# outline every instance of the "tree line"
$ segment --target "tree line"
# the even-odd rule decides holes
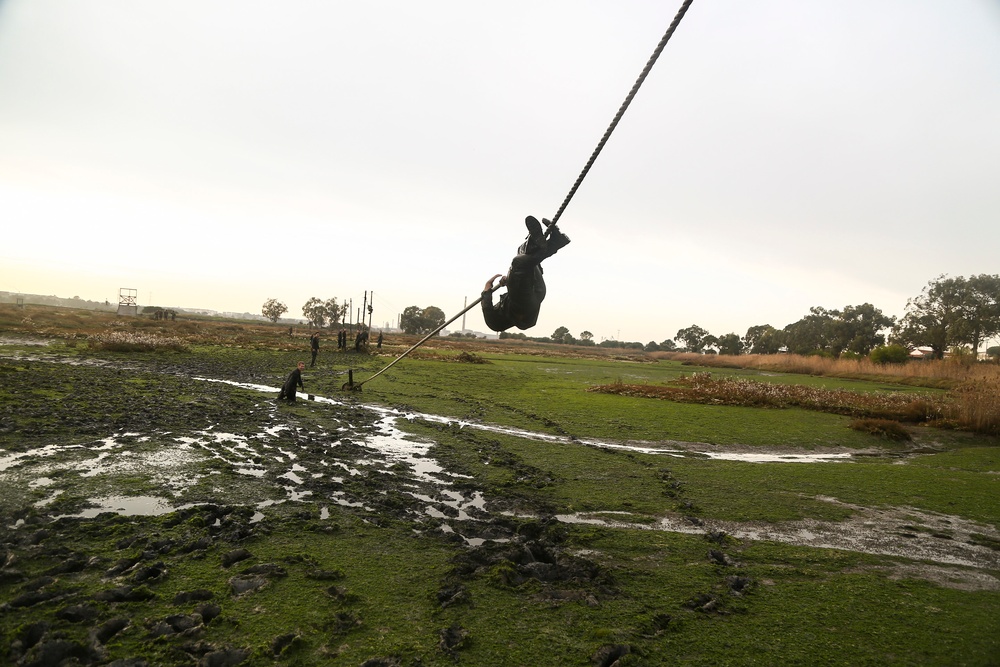
[[[321,299],[312,296],[302,307],[303,316],[310,325],[318,328],[338,326],[347,314],[349,307],[347,303],[338,303],[337,298]],[[434,306],[423,308],[416,306],[408,306],[400,316],[400,328],[407,334],[426,334],[440,326],[446,321],[445,313],[439,308]],[[264,317],[275,323],[288,311],[287,305],[277,299],[269,298],[264,302],[261,313]],[[371,305],[367,311],[371,313]]]
[[[312,296],[302,307],[303,316],[310,325],[320,328],[328,325],[333,327],[341,323],[347,312],[348,307],[346,303],[340,305],[335,297],[323,300]],[[270,297],[262,306],[262,315],[269,320],[276,323],[279,318],[289,310],[284,303]]]
[[[845,307],[840,310],[814,306],[804,317],[780,329],[768,324],[752,325],[742,336],[734,332],[717,336],[695,324],[678,330],[674,338],[646,343],[605,340],[595,344],[592,332],[583,331],[575,338],[566,327],[560,326],[548,337],[531,337],[519,332],[501,332],[498,338],[655,351],[679,351],[728,355],[792,353],[805,355],[814,354],[835,357],[862,357],[888,345],[907,351],[917,347],[930,347],[934,358],[942,358],[947,350],[966,349],[976,355],[983,341],[1000,334],[1000,275],[979,274],[968,277],[942,275],[928,283],[919,295],[908,300],[903,317],[898,320],[869,303]],[[446,321],[445,313],[437,306],[408,306],[400,316],[400,328],[407,334],[427,334]],[[339,304],[335,298],[323,300],[313,297],[303,307],[303,315],[314,326],[336,325],[346,314],[347,304]],[[261,311],[265,317],[275,323],[288,308],[275,299],[267,299]],[[1000,358],[999,347],[987,351]]]
[[[695,324],[678,330],[674,338],[642,344],[637,342],[602,341],[599,346],[660,351],[679,351],[727,355],[792,353],[805,355],[816,354],[833,357],[863,357],[880,348],[893,347],[898,349],[879,352],[882,360],[905,360],[909,350],[918,347],[930,347],[934,358],[943,358],[946,351],[958,349],[977,354],[984,340],[1000,334],[1000,275],[981,274],[968,277],[950,277],[943,275],[929,282],[920,295],[908,300],[904,316],[898,320],[869,303],[845,307],[841,310],[812,307],[804,317],[780,329],[769,324],[751,325],[743,336],[733,332],[718,336]],[[588,331],[581,333],[580,340],[574,339],[565,327],[560,327],[547,339],[529,339],[568,344],[594,344]],[[987,350],[992,356],[1000,358],[1000,345]],[[522,334],[507,334],[513,338],[528,338]]]

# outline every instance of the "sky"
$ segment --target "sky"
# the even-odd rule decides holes
[[[438,306],[450,317],[478,298],[486,278],[505,271],[525,234],[524,216],[553,217],[679,8],[681,0],[325,1],[182,0],[0,0],[0,290],[117,302],[120,287],[136,289],[139,304],[258,313],[267,298],[279,299],[295,317],[309,297],[351,299],[355,308],[373,291],[373,325],[392,324],[406,306]],[[603,339],[661,342],[694,323],[719,336],[764,323],[783,328],[819,305],[830,310],[869,302],[894,317],[936,277],[1000,272],[1000,0],[695,0],[559,221],[573,242],[544,263],[548,294],[532,336],[547,336],[560,326]],[[465,317],[466,328],[487,331],[477,308]]]

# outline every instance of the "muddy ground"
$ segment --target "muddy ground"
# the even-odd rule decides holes
[[[434,442],[406,434],[408,419],[438,428],[497,428],[365,404],[363,394],[303,395],[295,405],[274,400],[283,372],[255,357],[166,355],[137,358],[52,353],[41,347],[9,349],[0,355],[0,388],[9,393],[0,410],[0,609],[5,634],[0,659],[11,664],[183,664],[234,665],[269,657],[292,656],[302,632],[294,630],[240,643],[205,639],[207,625],[234,622],[232,606],[281,579],[294,578],[338,600],[342,634],[360,620],[351,615],[350,593],[337,588],[343,572],[325,571],[315,559],[297,554],[261,563],[255,542],[290,528],[320,534],[370,526],[393,527],[464,549],[449,570],[432,583],[441,607],[463,602],[471,579],[499,566],[511,586],[534,580],[542,597],[599,602],[616,591],[613,578],[586,554],[563,547],[560,525],[584,524],[696,534],[725,543],[762,540],[912,558],[912,562],[885,567],[944,586],[974,591],[1000,591],[1000,533],[994,527],[906,508],[876,509],[856,507],[851,521],[756,524],[702,520],[678,514],[640,525],[605,514],[554,515],[512,497],[494,497],[473,478],[448,469],[432,456]],[[566,440],[567,445],[662,453],[666,456],[745,457],[747,448],[676,444]],[[165,600],[163,581],[200,558],[214,558],[211,582],[172,583],[177,592]],[[464,639],[462,628],[442,628],[437,646],[442,656],[458,655]],[[156,599],[158,615],[135,617],[128,609]],[[402,664],[393,656],[372,656],[368,664]],[[754,450],[753,454],[791,461],[786,453]],[[737,576],[724,585],[732,592],[748,584]],[[518,431],[519,437],[552,439],[558,436]],[[590,656],[597,665],[620,649],[609,647],[605,656]],[[729,557],[720,546],[713,557],[723,566]],[[850,452],[826,452],[823,456],[850,457]],[[136,646],[154,644],[149,655]]]

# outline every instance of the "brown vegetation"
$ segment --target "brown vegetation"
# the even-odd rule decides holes
[[[698,403],[737,406],[782,408],[795,407],[862,418],[915,423],[932,422],[936,425],[954,427],[986,434],[1000,433],[1000,382],[988,380],[970,381],[943,395],[907,394],[892,392],[860,392],[822,389],[800,385],[786,385],[728,377],[713,379],[709,373],[697,373],[688,377],[683,377],[671,385],[624,384],[619,382],[592,387],[589,391]]]
[[[900,421],[922,422],[940,419],[944,413],[946,400],[892,392],[858,392],[843,390],[830,390],[800,385],[786,385],[729,377],[715,379],[707,372],[678,379],[673,385],[629,385],[618,383],[593,387],[591,391],[660,398],[682,402],[752,407],[785,408],[794,407],[858,417],[889,419]]]
[[[97,349],[121,352],[140,352],[160,350],[179,351],[185,351],[189,348],[179,339],[175,337],[164,337],[144,332],[111,331],[107,333],[91,335],[88,339],[90,347]]]
[[[972,380],[983,379],[987,381],[1000,382],[1000,365],[947,359],[914,361],[903,364],[877,364],[866,358],[858,359],[839,359],[816,356],[806,356],[790,354],[764,355],[711,355],[669,352],[654,352],[650,356],[696,366],[723,368],[742,368],[783,373],[792,373],[822,376],[885,381],[908,385],[950,389]]]
[[[493,363],[477,354],[463,351],[456,358],[456,360],[463,363],[484,364]]]
[[[876,364],[867,359],[853,360],[793,355],[747,355],[731,356],[665,352],[645,353],[641,351],[540,343],[533,341],[432,337],[424,348],[464,352],[470,355],[501,354],[564,356],[647,363],[662,359],[703,367],[744,368],[772,372],[861,379],[951,390],[945,399],[910,399],[902,417],[897,406],[888,411],[868,413],[871,408],[837,395],[831,411],[854,416],[868,416],[915,421],[928,419],[981,433],[1000,433],[1000,365],[954,360],[908,362],[904,364]],[[303,326],[295,327],[294,335],[288,335],[288,325],[207,317],[184,314],[177,321],[155,320],[151,317],[122,317],[112,312],[47,306],[0,304],[0,331],[75,344],[76,339],[107,348],[105,340],[112,332],[124,337],[120,344],[127,344],[131,333],[153,336],[152,348],[205,344],[258,349],[289,350],[306,349],[311,330]],[[712,400],[721,403],[736,399],[735,406],[768,400],[763,392],[727,386],[728,399],[716,395]],[[679,400],[678,388],[620,385],[618,392]],[[421,338],[393,333],[382,349],[383,354],[399,353]],[[416,357],[441,358],[441,354],[417,352]],[[734,398],[745,391],[748,395]]]
[[[849,428],[862,432],[868,433],[885,439],[897,441],[912,440],[911,434],[907,431],[903,425],[896,421],[880,419],[869,419],[853,419],[848,425]]]
[[[984,377],[965,382],[951,392],[953,399],[947,408],[947,417],[959,426],[979,433],[1000,434],[1000,380]]]

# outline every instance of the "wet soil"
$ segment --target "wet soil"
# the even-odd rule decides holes
[[[155,356],[138,361],[19,353],[7,356],[0,370],[0,384],[32,389],[0,407],[0,482],[23,489],[0,504],[16,524],[27,516],[91,517],[108,510],[126,514],[160,514],[187,504],[238,500],[256,510],[278,503],[308,501],[327,513],[330,504],[355,510],[370,520],[439,521],[443,530],[455,532],[454,521],[467,542],[481,544],[478,525],[511,508],[500,499],[488,499],[473,479],[447,471],[428,454],[434,442],[407,435],[398,425],[412,420],[576,445],[676,456],[773,463],[845,462],[860,456],[906,457],[907,451],[829,449],[808,453],[671,441],[658,443],[574,438],[363,404],[361,394],[299,395],[299,406],[274,401],[282,375],[257,355],[219,357]],[[854,517],[849,522],[806,522],[758,525],[713,521],[698,531],[721,530],[735,536],[880,554],[913,555],[940,563],[1000,569],[1000,532],[991,526],[904,508],[852,508]],[[150,480],[132,493],[94,494],[94,489],[115,487],[114,479],[141,470]],[[665,517],[651,525],[657,529],[692,532],[684,516]],[[225,495],[205,481],[223,470],[236,476]],[[612,526],[626,523],[565,515],[564,520],[602,522]],[[94,484],[76,484],[89,498],[74,492],[74,473]]]
[[[599,513],[552,516],[547,510],[491,496],[476,479],[448,469],[430,455],[434,442],[407,434],[400,425],[414,418],[446,428],[470,428],[615,450],[753,461],[846,461],[859,453],[841,451],[802,455],[699,444],[590,441],[454,420],[365,404],[359,395],[303,395],[293,404],[275,401],[288,361],[235,352],[224,356],[154,355],[141,359],[50,354],[33,350],[0,353],[0,388],[7,397],[0,409],[0,615],[24,617],[0,658],[16,664],[100,664],[108,660],[107,644],[139,621],[118,610],[156,597],[157,585],[184,561],[212,551],[224,553],[215,573],[226,580],[228,597],[194,586],[172,599],[173,613],[141,620],[144,635],[170,647],[171,664],[237,665],[247,660],[251,649],[200,640],[205,627],[225,621],[230,600],[246,598],[289,576],[309,581],[321,594],[346,604],[334,633],[346,633],[360,621],[349,608],[350,592],[337,585],[343,573],[324,571],[305,558],[263,563],[253,556],[252,543],[275,529],[264,517],[272,511],[308,531],[338,531],[346,516],[370,526],[397,526],[462,547],[436,596],[441,608],[469,603],[468,582],[485,576],[513,589],[530,582],[538,600],[596,605],[618,592],[610,571],[566,544],[564,527],[574,523],[727,536],[746,541],[762,540],[920,559],[895,566],[894,573],[964,590],[1000,590],[1000,532],[990,526],[905,508],[853,508],[853,519],[839,523],[815,521],[760,525],[665,516],[647,524]],[[440,651],[455,656],[467,640],[463,628],[441,629]],[[276,656],[295,648],[298,634],[275,636],[270,644]],[[104,584],[96,591],[74,581],[75,574],[95,573]],[[45,574],[37,577],[25,563],[45,561]],[[31,620],[32,612],[41,609],[59,620]],[[77,544],[105,544],[105,551],[86,551]],[[64,628],[85,627],[87,642]],[[708,612],[715,601],[697,600],[697,609]],[[133,523],[134,517],[151,517],[150,524]],[[143,657],[117,664],[148,664]],[[726,584],[738,592],[741,581]]]

